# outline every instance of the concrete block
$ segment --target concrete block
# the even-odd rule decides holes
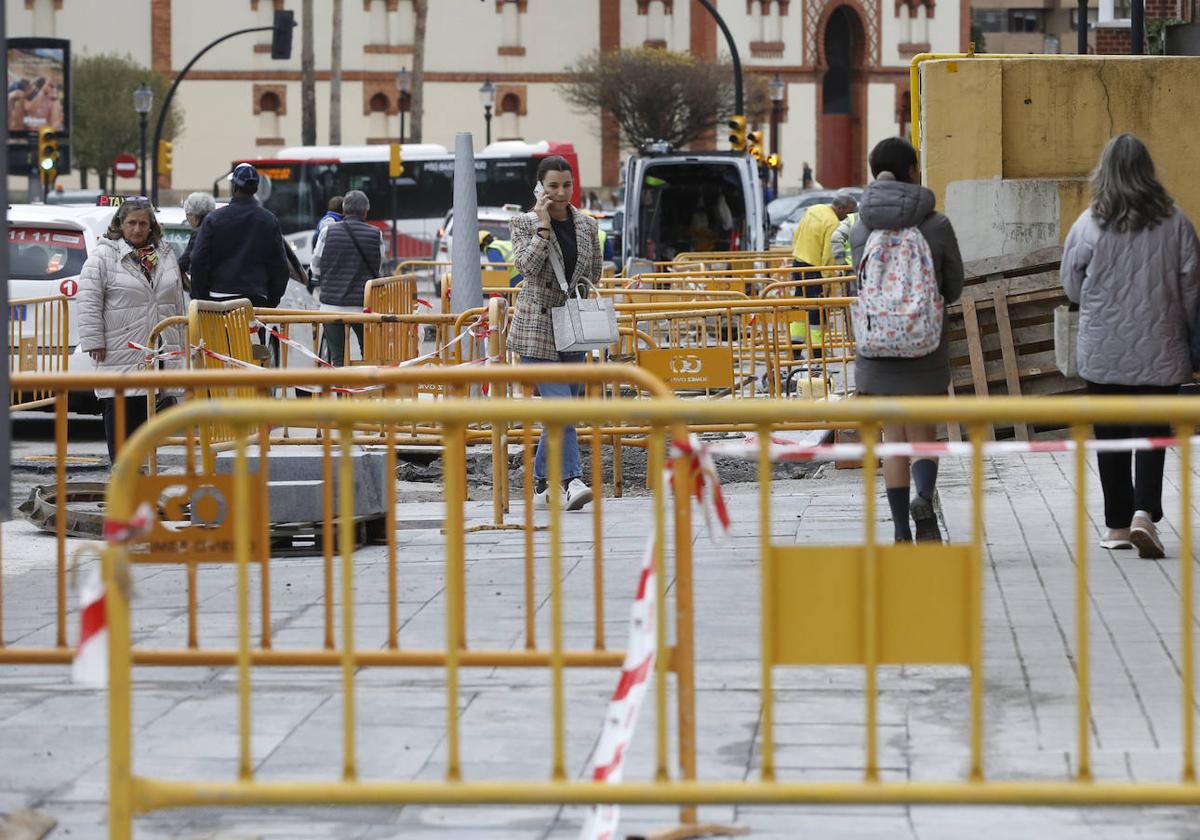
[[[322,446],[288,446],[273,446],[269,451],[269,519],[273,523],[318,522],[324,519],[323,485],[324,481],[324,451]],[[386,456],[382,450],[354,447],[352,455],[354,482],[354,516],[363,517],[386,514],[386,482],[395,478],[387,475]],[[340,448],[335,446],[332,455],[333,468],[334,512],[336,517],[340,503]],[[236,456],[233,451],[219,453],[216,459],[216,473],[231,474]],[[251,474],[258,474],[259,454],[257,447],[248,447],[247,453]]]

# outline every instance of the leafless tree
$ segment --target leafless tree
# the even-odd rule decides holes
[[[698,58],[690,54],[651,48],[632,48],[589,55],[568,69],[574,78],[560,86],[562,94],[579,111],[599,116],[601,110],[610,113],[619,124],[624,142],[635,148],[647,141],[664,140],[679,149],[711,133],[718,121],[732,115],[735,101],[732,69],[729,64]],[[749,75],[746,80],[747,114],[752,117],[769,109],[764,80]]]
[[[330,118],[329,141],[330,145],[340,145],[342,141],[341,123],[342,79],[342,48],[343,0],[332,0],[331,51],[330,102]]]
[[[414,0],[414,35],[413,40],[414,48],[410,100],[410,119],[409,141],[415,143],[423,142],[423,127],[424,73],[428,8],[428,0]]]
[[[314,17],[313,0],[303,0],[302,9],[302,49],[301,53],[302,75],[301,105],[302,127],[302,145],[316,145],[315,57],[314,52]]]

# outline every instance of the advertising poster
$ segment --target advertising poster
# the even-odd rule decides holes
[[[69,133],[69,42],[64,40],[37,38],[20,38],[7,40],[7,126],[11,138],[34,132],[47,125],[60,135]]]

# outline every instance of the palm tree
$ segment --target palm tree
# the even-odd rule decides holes
[[[330,145],[340,145],[342,141],[341,136],[342,29],[343,15],[343,0],[333,0],[332,7],[331,48],[330,105],[330,120],[329,141]]]
[[[314,54],[314,19],[313,0],[303,0],[302,11],[302,89],[301,93],[302,125],[302,145],[312,146],[316,144],[315,59]]]
[[[418,143],[423,141],[423,88],[428,0],[414,0],[414,15],[415,19],[413,65],[411,84],[410,112],[410,142]]]

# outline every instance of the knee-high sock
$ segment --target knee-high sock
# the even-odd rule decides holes
[[[933,499],[938,471],[938,461],[926,458],[913,461],[911,468],[912,478],[917,494],[929,501]]]
[[[896,488],[887,488],[887,497],[894,524],[894,538],[898,541],[912,541],[912,535],[909,520],[910,506],[908,486]]]

